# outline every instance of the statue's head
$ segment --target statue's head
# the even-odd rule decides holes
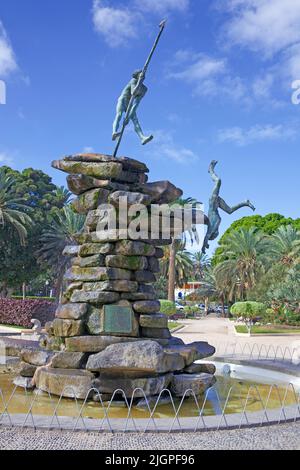
[[[142,70],[137,70],[133,72],[132,76],[134,79],[138,79],[140,74],[142,73]]]

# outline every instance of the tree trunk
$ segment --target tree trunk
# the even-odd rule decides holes
[[[24,282],[22,285],[22,295],[24,301],[26,297],[26,285]]]
[[[5,282],[1,282],[0,285],[0,298],[7,298],[8,294],[8,290],[7,286]]]
[[[207,297],[205,297],[205,315],[208,315],[209,302],[209,298]]]
[[[175,261],[176,257],[175,240],[176,239],[172,239],[172,243],[170,247],[169,269],[168,276],[169,277],[168,282],[168,300],[174,302],[175,302],[175,275],[176,265]]]
[[[226,317],[225,310],[225,303],[224,294],[222,294],[221,297],[222,313],[222,317],[224,318]]]

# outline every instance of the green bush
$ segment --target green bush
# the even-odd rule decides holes
[[[292,311],[285,306],[275,306],[272,308],[267,309],[266,314],[264,317],[265,322],[275,324],[280,324],[294,326],[299,326],[300,322],[300,316],[299,312],[296,312]]]
[[[176,314],[176,307],[174,303],[170,301],[166,300],[160,300],[161,307],[160,308],[161,313],[163,313],[169,316]]]
[[[245,319],[254,319],[257,317],[264,317],[266,313],[266,307],[263,303],[259,302],[251,301],[247,301],[245,302],[238,302],[233,305],[230,310],[231,314],[235,316],[236,317],[241,317]]]
[[[199,310],[200,309],[196,306],[189,305],[184,307],[184,311],[185,315],[192,317],[194,317],[195,313],[197,313]]]

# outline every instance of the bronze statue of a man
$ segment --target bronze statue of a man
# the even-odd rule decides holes
[[[128,106],[133,96],[133,101],[130,112],[125,122],[126,126],[130,120],[133,122],[135,131],[141,140],[143,146],[153,139],[153,135],[146,136],[143,132],[137,116],[137,109],[142,99],[146,94],[148,90],[146,86],[143,83],[145,76],[144,72],[142,70],[138,70],[133,73],[132,78],[123,90],[118,100],[116,112],[116,116],[113,125],[113,132],[112,139],[117,140],[120,136],[119,128],[122,117],[122,115],[128,111]]]
[[[202,251],[204,254],[209,247],[208,241],[214,240],[218,237],[219,233],[219,229],[221,222],[221,217],[219,213],[219,209],[221,209],[228,214],[231,214],[243,207],[248,207],[255,211],[255,208],[252,203],[248,200],[231,207],[219,196],[219,194],[222,182],[220,178],[216,174],[214,170],[218,162],[213,160],[209,167],[209,172],[215,184],[212,194],[209,201],[209,208],[208,215],[209,223],[207,232],[203,244]]]

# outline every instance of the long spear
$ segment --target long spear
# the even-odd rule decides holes
[[[163,20],[159,25],[160,30],[148,58],[147,59],[139,78],[138,82],[136,86],[136,89],[138,89],[145,79],[145,75],[147,71],[152,58],[155,51],[159,42],[161,36],[164,30],[166,24],[166,20]],[[129,102],[124,121],[122,127],[113,156],[116,157],[122,140],[125,129],[128,123],[128,119],[135,99],[135,95],[133,94]]]

